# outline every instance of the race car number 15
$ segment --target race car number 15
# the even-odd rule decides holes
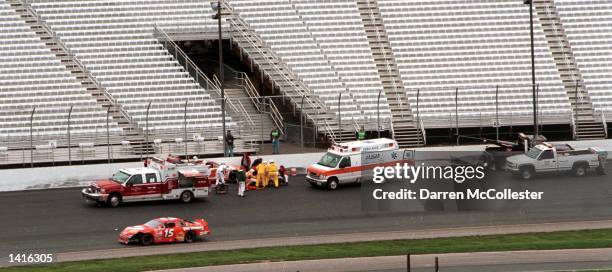
[[[174,234],[174,229],[165,229],[164,232],[164,236],[167,238],[169,238],[173,236]]]

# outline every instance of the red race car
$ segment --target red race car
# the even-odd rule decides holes
[[[185,242],[189,243],[193,242],[200,237],[203,237],[210,234],[208,223],[203,219],[196,219],[191,221],[170,217],[164,217],[151,220],[144,224],[127,227],[120,233],[118,241],[123,244],[138,243],[144,245],[148,245],[160,243]]]

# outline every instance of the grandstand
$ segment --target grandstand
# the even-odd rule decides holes
[[[477,1],[461,0],[404,1],[400,0],[224,0],[222,5],[224,36],[239,53],[238,57],[250,70],[245,73],[233,71],[227,79],[227,127],[236,132],[245,150],[255,150],[256,145],[245,146],[249,142],[266,140],[268,131],[256,134],[259,123],[283,128],[284,120],[297,111],[329,141],[349,140],[360,127],[372,132],[387,131],[405,147],[426,144],[426,129],[532,125],[532,101],[529,7],[520,0]],[[175,41],[215,40],[217,29],[209,1],[179,0],[61,0],[39,0],[31,1],[1,0],[0,5],[0,53],[3,57],[0,92],[0,151],[31,149],[50,140],[67,147],[68,109],[73,106],[70,125],[72,144],[91,142],[95,146],[115,145],[132,149],[132,155],[153,152],[152,147],[164,143],[185,148],[174,151],[184,155],[219,152],[219,138],[222,134],[220,81],[204,74]],[[570,125],[575,139],[607,138],[607,120],[612,112],[611,0],[536,0],[534,32],[535,63],[540,125]],[[265,107],[260,104],[266,86],[271,86],[272,94],[285,96]],[[258,90],[248,77],[257,77],[264,88]],[[34,104],[37,105],[31,129],[29,122]]]
[[[45,135],[63,134],[67,128],[66,119],[70,105],[74,107],[71,119],[71,127],[74,134],[86,134],[104,130],[105,109],[96,105],[95,100],[66,68],[55,55],[36,34],[20,17],[8,3],[3,1],[0,5],[0,54],[2,58],[0,65],[0,103],[2,107],[0,111],[0,137],[30,135],[29,123],[33,106],[37,106],[33,122],[33,133],[37,135]],[[111,122],[111,130],[116,133],[121,131],[116,122]]]

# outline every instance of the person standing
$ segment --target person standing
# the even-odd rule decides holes
[[[274,160],[270,160],[270,161],[266,168],[267,172],[267,176],[266,179],[268,182],[271,178],[272,179],[274,183],[274,187],[277,188],[279,187],[278,175],[278,171],[277,167],[274,162]]]
[[[361,141],[365,140],[366,136],[366,135],[365,131],[363,127],[361,127],[360,130],[355,133],[356,137],[357,140]]]
[[[226,145],[225,156],[233,157],[234,155],[234,136],[232,135],[230,130],[227,130],[226,137]]]
[[[246,169],[243,165],[236,173],[236,179],[238,183],[238,196],[243,197],[244,197],[244,195],[246,187],[246,181],[247,179],[245,171]]]
[[[263,163],[259,163],[256,168],[257,175],[256,182],[256,186],[259,188],[261,184],[265,189],[265,187],[267,184],[267,182],[265,182],[266,174],[266,162],[261,162]]]
[[[277,129],[279,128],[275,128],[271,131],[271,135],[270,133],[273,149],[273,154],[279,154],[280,142],[280,131]]]

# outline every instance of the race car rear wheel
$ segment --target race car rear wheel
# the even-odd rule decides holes
[[[181,197],[180,198],[183,203],[188,203],[192,201],[193,199],[193,194],[189,191],[184,191],[181,195]]]
[[[121,196],[117,194],[114,194],[110,195],[107,201],[107,203],[109,206],[114,208],[119,206],[121,202]]]
[[[185,241],[187,243],[191,243],[195,241],[196,236],[194,232],[190,231],[185,234],[184,242]]]
[[[153,242],[153,236],[152,236],[149,234],[145,234],[140,237],[140,242],[143,246],[147,246],[152,244]]]

